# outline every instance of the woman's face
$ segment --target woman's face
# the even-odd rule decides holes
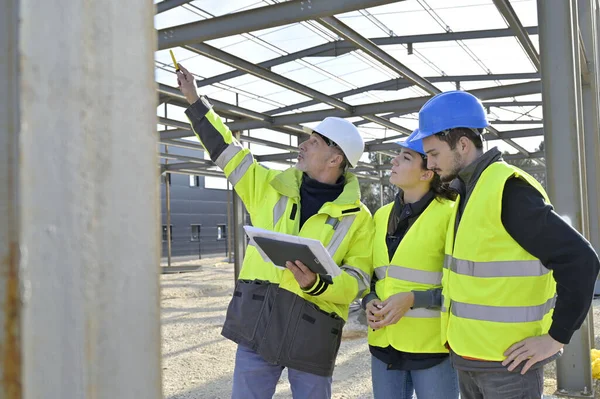
[[[423,182],[427,170],[423,168],[423,159],[421,154],[406,148],[402,148],[400,153],[392,161],[392,165],[390,178],[390,183],[404,190],[415,186]]]

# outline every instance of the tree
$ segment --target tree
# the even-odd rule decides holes
[[[534,170],[530,171],[532,172],[527,171],[540,166],[531,159],[517,159],[515,160],[506,160],[506,162],[519,168],[529,173],[546,189],[546,174],[545,170],[540,171]],[[542,141],[536,151],[544,151],[544,141]],[[507,155],[509,153],[504,151],[503,155]]]
[[[380,192],[382,185],[376,181],[362,180],[360,182],[361,200],[368,208],[373,215],[376,210],[380,208],[381,203],[380,198]],[[389,183],[389,171],[384,171],[383,184],[383,203],[386,204],[393,201],[397,191],[396,187]],[[375,153],[369,153],[369,158],[372,164],[377,165],[378,161],[379,155]],[[389,164],[393,158],[382,154],[382,164]],[[378,172],[370,170],[363,174],[366,174],[375,176],[379,176]]]

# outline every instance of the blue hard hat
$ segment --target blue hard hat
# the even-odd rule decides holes
[[[419,112],[419,133],[414,139],[422,139],[440,132],[459,127],[477,129],[482,129],[489,126],[485,110],[479,99],[471,94],[464,91],[450,91],[438,94],[425,103]]]
[[[423,144],[422,139],[414,139],[419,133],[419,129],[416,129],[405,139],[401,141],[397,141],[396,144],[400,146],[411,150],[419,153],[423,155],[426,155],[423,148]]]

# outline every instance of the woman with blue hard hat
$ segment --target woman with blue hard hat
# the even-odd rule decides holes
[[[458,399],[458,384],[457,375],[451,364],[447,348],[442,344],[440,327],[441,283],[446,234],[454,203],[452,194],[432,171],[428,170],[421,140],[410,140],[419,133],[415,131],[405,142],[399,142],[399,155],[393,159],[390,180],[399,190],[394,202],[380,208],[374,215],[375,233],[373,248],[373,261],[374,275],[372,279],[371,292],[363,300],[369,326],[368,340],[372,359],[372,382],[375,399],[410,399],[415,392],[419,399]]]
[[[467,92],[453,91],[435,95],[419,111],[419,131],[414,138],[422,141],[429,169],[437,173],[444,182],[452,181],[451,186],[458,194],[449,226],[445,249],[447,261],[443,271],[442,287],[441,342],[450,349],[450,358],[458,373],[461,399],[506,399],[541,398],[543,393],[543,366],[556,358],[585,318],[590,306],[600,265],[597,255],[586,240],[554,212],[543,186],[527,173],[503,161],[501,152],[496,148],[483,152],[482,130],[488,126],[485,109],[477,98]]]

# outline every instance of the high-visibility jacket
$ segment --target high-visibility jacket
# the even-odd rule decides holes
[[[256,162],[249,150],[238,142],[204,97],[191,106],[186,112],[196,135],[215,163],[221,168],[248,210],[253,226],[277,232],[320,240],[335,261],[344,272],[332,279],[333,283],[317,295],[310,295],[302,290],[291,272],[277,268],[263,260],[256,247],[248,245],[239,279],[268,281],[313,303],[326,312],[333,312],[347,320],[349,304],[358,297],[362,296],[370,285],[371,265],[370,251],[374,229],[370,211],[360,201],[360,189],[357,177],[351,173],[345,174],[345,185],[343,191],[335,201],[325,203],[317,213],[309,218],[300,229],[300,188],[303,173],[294,167],[283,171],[269,169]]]
[[[527,338],[546,334],[550,326],[556,294],[555,282],[551,272],[536,258],[525,250],[511,237],[502,224],[502,200],[505,183],[509,179],[515,177],[523,179],[540,192],[549,204],[548,198],[542,186],[532,177],[519,169],[504,162],[495,162],[485,169],[476,184],[456,229],[455,224],[458,202],[448,232],[446,247],[447,257],[442,281],[443,291],[442,343],[447,341],[452,350],[460,356],[492,361],[501,361],[505,359],[504,352],[513,344]]]
[[[395,204],[393,202],[379,209],[374,215],[375,235],[373,246],[373,260],[374,272],[378,279],[375,288],[378,298],[383,301],[397,293],[428,290],[441,287],[442,272],[444,261],[444,249],[449,221],[453,213],[454,201],[434,199],[410,227],[397,248],[390,263],[386,242],[389,218]],[[398,351],[414,353],[448,353],[446,347],[441,343],[440,332],[440,310],[428,309],[410,309],[397,323],[377,330],[369,329],[368,341],[371,346],[385,347],[390,345]]]

